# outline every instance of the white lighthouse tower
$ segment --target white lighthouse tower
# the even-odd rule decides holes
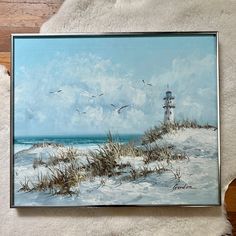
[[[167,88],[166,95],[163,99],[164,100],[164,104],[163,107],[165,111],[164,112],[164,123],[167,124],[174,123],[174,107],[175,109],[174,99],[175,99],[173,95],[172,97],[172,92],[168,89]]]

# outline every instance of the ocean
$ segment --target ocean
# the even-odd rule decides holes
[[[107,135],[106,135],[100,134],[102,135],[89,135],[67,136],[38,136],[32,137],[34,136],[22,137],[15,137],[14,140],[14,153],[16,153],[22,150],[30,148],[33,144],[47,142],[57,143],[62,144],[65,146],[71,147],[72,146],[76,148],[83,149],[94,149],[98,147],[98,145],[102,145],[106,143],[108,139]],[[136,144],[140,144],[140,139],[142,135],[134,134],[128,134],[123,135],[113,135],[113,140],[122,143],[134,142]]]

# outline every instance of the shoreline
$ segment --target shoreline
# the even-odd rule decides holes
[[[91,135],[63,136],[48,136],[30,137],[32,136],[24,137],[19,137],[14,139],[18,141],[14,144],[14,154],[18,154],[16,153],[20,151],[26,150],[37,144],[49,143],[62,145],[65,147],[72,147],[83,150],[89,150],[89,149],[93,150],[97,148],[101,145],[107,144],[108,136],[107,134],[100,134],[95,136]],[[142,136],[141,134],[124,134],[120,135],[116,134],[117,135],[112,135],[115,141],[122,144],[129,143],[129,142],[140,143],[140,140]]]

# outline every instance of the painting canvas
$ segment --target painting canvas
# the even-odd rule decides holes
[[[200,33],[134,33],[55,35],[13,35],[12,40],[12,67],[11,106],[11,207],[40,206],[156,206],[168,205],[189,206],[220,205],[219,176],[219,134],[218,35],[214,32]]]

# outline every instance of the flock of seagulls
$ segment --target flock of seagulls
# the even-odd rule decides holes
[[[125,105],[119,106],[114,104],[110,104],[117,113],[119,114],[127,108],[131,106],[127,104]],[[99,93],[101,94],[93,95],[89,95],[89,98],[92,99],[98,98],[104,95],[104,93]],[[58,94],[64,91],[61,89],[57,90],[48,92],[51,94]],[[82,111],[78,108],[76,108],[76,112],[81,115],[82,114],[86,114],[86,112],[84,111]],[[152,84],[150,83],[148,83],[144,80],[142,80],[142,83],[146,86],[152,86]]]

